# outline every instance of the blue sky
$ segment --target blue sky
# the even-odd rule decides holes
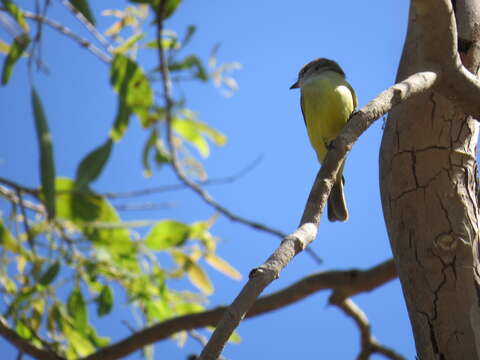
[[[213,147],[205,165],[211,179],[226,176],[243,168],[260,156],[263,160],[255,169],[232,184],[208,187],[208,191],[231,211],[289,233],[297,226],[311,185],[318,169],[316,158],[308,142],[300,111],[298,91],[289,90],[303,64],[317,57],[329,57],[339,62],[357,93],[361,107],[394,81],[405,34],[408,10],[406,2],[373,0],[367,2],[345,1],[206,1],[184,0],[175,15],[165,25],[181,34],[189,24],[197,25],[197,32],[184,54],[194,53],[206,60],[214,44],[221,44],[218,56],[222,62],[239,61],[243,68],[233,74],[241,88],[232,98],[224,98],[212,84],[185,83],[181,89],[187,98],[187,107],[199,113],[199,118],[225,133],[230,141],[222,148]],[[50,75],[35,74],[34,80],[42,99],[52,132],[58,175],[73,177],[78,163],[86,153],[103,142],[111,126],[116,110],[116,98],[108,82],[108,66],[68,39],[46,28],[43,46],[43,59],[50,69]],[[282,288],[313,272],[334,269],[367,268],[387,259],[391,254],[381,210],[378,181],[378,154],[382,131],[381,119],[367,131],[353,148],[345,168],[346,194],[350,215],[349,222],[332,224],[322,219],[318,238],[311,246],[325,260],[321,268],[304,253],[298,256],[265,293]],[[238,330],[243,340],[240,345],[228,345],[224,354],[228,359],[264,358],[289,359],[293,356],[344,359],[354,359],[359,349],[359,334],[352,321],[335,308],[327,306],[328,292],[322,292],[282,310],[242,322]],[[9,85],[0,89],[0,175],[29,186],[38,186],[37,149],[30,104],[30,93],[25,61],[21,60],[15,69]],[[376,338],[409,358],[414,358],[414,346],[401,289],[397,280],[370,293],[353,298],[368,315]],[[96,191],[124,191],[177,182],[171,172],[163,168],[148,180],[143,177],[140,159],[142,146],[147,136],[136,121],[132,121],[125,138],[115,147],[105,171],[93,186]],[[278,244],[279,239],[220,218],[211,231],[222,239],[217,251],[246,277],[249,271],[263,262]],[[172,208],[139,213],[121,213],[124,219],[145,218],[155,220],[172,218],[187,222],[209,218],[214,212],[191,192],[183,191],[154,195],[149,201],[175,204]],[[245,281],[237,282],[211,270],[216,292],[210,299],[209,307],[230,303]],[[128,308],[120,303],[111,318],[97,323],[102,333],[118,340],[129,333],[120,322],[130,317]],[[199,352],[200,346],[191,338],[181,350],[172,340],[156,344],[157,357],[164,359],[185,359],[188,354]],[[105,31],[114,20],[99,15],[104,8],[124,8],[125,1],[90,1],[101,31]],[[55,1],[48,16],[64,23],[88,39],[90,35]],[[139,61],[146,70],[156,65],[157,55],[153,52],[139,57]],[[0,339],[0,349],[14,356],[12,348]],[[10,41],[8,34],[0,30],[0,39]],[[189,285],[182,282],[171,286],[179,288]]]

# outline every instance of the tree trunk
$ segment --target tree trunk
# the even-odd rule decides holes
[[[477,122],[437,92],[431,91],[397,106],[389,115],[382,141],[380,156],[380,183],[384,216],[414,335],[418,357],[423,360],[436,359],[480,359],[480,270],[478,258],[479,232],[479,213],[477,197],[477,186],[476,147],[479,127]],[[424,71],[433,65],[422,57],[422,49],[418,47],[418,40],[425,31],[436,31],[417,26],[415,6],[411,4],[407,36],[397,76],[399,82],[415,72]],[[468,50],[474,37],[474,22],[479,23],[478,1],[456,0],[457,22],[461,39],[459,46],[461,50]],[[478,54],[461,56],[467,69],[477,71]]]

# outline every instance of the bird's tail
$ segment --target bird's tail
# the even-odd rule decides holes
[[[328,217],[330,221],[346,221],[348,218],[348,212],[345,199],[344,192],[344,180],[341,174],[338,178],[331,191],[330,195],[328,199]]]

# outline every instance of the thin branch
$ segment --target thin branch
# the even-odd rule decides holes
[[[112,53],[114,49],[110,42],[101,34],[91,22],[68,1],[66,0],[61,0],[62,3],[76,18],[102,45],[109,53]]]
[[[77,42],[80,46],[84,47],[101,60],[107,64],[111,62],[111,57],[86,39],[76,34],[70,29],[55,21],[40,15],[24,10],[23,9],[23,13],[25,17],[47,25],[58,31]]]
[[[246,219],[233,213],[213,199],[202,187],[187,177],[184,173],[179,163],[174,143],[174,138],[172,128],[172,121],[173,117],[172,113],[173,105],[172,89],[166,54],[162,44],[163,20],[163,14],[165,1],[161,0],[157,13],[157,38],[159,53],[160,70],[162,77],[163,89],[163,93],[165,104],[165,113],[167,129],[167,143],[171,158],[171,164],[175,174],[180,181],[196,193],[208,204],[234,222],[239,222],[247,225],[255,229],[267,232],[282,238],[284,234],[274,229],[268,227],[260,223]]]
[[[110,199],[124,198],[128,198],[140,196],[151,195],[149,194],[171,191],[186,189],[187,185],[183,183],[178,184],[174,184],[155,187],[138,190],[123,192],[108,192],[100,194],[100,195]],[[204,186],[216,185],[233,183],[240,178],[244,176],[256,167],[261,161],[261,155],[251,163],[246,166],[246,167],[235,173],[224,177],[201,181],[198,183]]]
[[[316,238],[321,216],[340,166],[344,161],[347,153],[362,133],[375,121],[389,111],[396,105],[431,88],[435,83],[437,76],[434,72],[421,72],[414,75],[384,91],[359,111],[353,115],[341,133],[333,143],[332,149],[328,153],[322,167],[317,176],[311,191],[299,226],[295,232],[284,238],[281,244],[267,260],[263,265],[251,271],[248,281],[223,316],[218,324],[207,345],[200,356],[201,360],[213,360],[217,359],[230,336],[254,303],[259,295],[271,282],[279,277],[280,273],[296,255],[306,248]]]
[[[38,197],[39,194],[41,192],[37,189],[24,186],[17,183],[8,179],[1,177],[0,178],[0,183],[4,183],[3,184],[27,194],[37,197]]]
[[[347,298],[339,301],[335,297],[335,292],[330,299],[330,303],[335,305],[341,309],[347,316],[353,319],[359,329],[361,337],[361,350],[356,360],[368,360],[372,354],[377,353],[384,355],[384,356],[393,360],[405,360],[405,358],[397,353],[393,350],[387,347],[382,345],[376,340],[372,334],[370,325],[367,317],[360,307],[354,303],[351,299]]]
[[[138,211],[153,210],[166,209],[170,209],[174,207],[174,204],[170,203],[158,203],[146,202],[148,203],[132,204],[118,204],[114,205],[117,211]]]
[[[20,205],[20,200],[18,196],[16,195],[16,191],[13,191],[5,187],[0,185],[0,196],[2,196],[12,203],[16,205]],[[42,214],[45,214],[45,209],[43,205],[34,203],[27,200],[23,199],[23,205],[24,207],[35,211]]]
[[[394,261],[390,259],[372,268],[365,270],[354,269],[343,271],[331,271],[314,274],[304,278],[286,288],[262,297],[257,300],[245,317],[250,318],[279,309],[299,301],[319,291],[332,289],[337,292],[351,296],[364,292],[370,291],[396,278],[396,271]],[[214,326],[221,319],[228,307],[222,306],[203,312],[176,317],[157,324],[133,334],[121,341],[106,347],[87,357],[83,360],[112,360],[124,357],[148,345],[168,338],[178,332],[201,328],[208,326]]]
[[[63,358],[49,350],[40,349],[31,344],[28,340],[22,338],[14,331],[5,325],[4,321],[0,319],[0,335],[11,344],[21,351],[37,359],[42,360],[63,360]]]
[[[167,144],[171,157],[171,164],[175,174],[180,181],[196,193],[209,205],[232,221],[241,223],[251,227],[257,230],[263,231],[282,238],[286,235],[282,232],[258,222],[250,220],[235,214],[219,203],[207,192],[198,184],[187,177],[184,173],[179,163],[174,143],[174,138],[172,128],[172,124],[173,116],[172,112],[173,106],[172,87],[166,54],[162,41],[164,10],[166,1],[162,0],[159,5],[156,15],[157,29],[157,42],[159,51],[159,68],[161,73],[163,88],[163,92],[165,104],[165,113],[167,132]],[[307,252],[317,263],[322,264],[322,260],[311,248]]]
[[[25,206],[24,204],[22,195],[21,191],[22,190],[16,189],[16,194],[19,201],[18,204],[19,205],[23,220],[24,228],[25,234],[26,232],[28,242],[31,249],[34,254],[35,252],[35,245],[34,240],[31,233]]]

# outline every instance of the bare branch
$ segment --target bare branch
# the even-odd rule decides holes
[[[18,349],[27,354],[37,359],[42,360],[63,360],[63,358],[51,351],[46,350],[37,348],[28,341],[19,336],[16,332],[12,330],[7,326],[5,325],[4,321],[0,318],[0,335]]]
[[[2,183],[14,189],[23,193],[29,194],[33,196],[38,197],[39,193],[39,190],[34,188],[27,187],[19,184],[6,178],[0,177],[0,183]]]
[[[270,228],[260,223],[244,218],[233,213],[215,200],[200,186],[185,175],[179,163],[174,144],[174,140],[172,128],[172,122],[173,116],[172,112],[173,104],[172,89],[166,54],[162,44],[163,20],[163,7],[166,1],[162,0],[157,11],[157,42],[158,42],[160,70],[162,76],[163,92],[165,104],[165,113],[167,128],[167,142],[171,158],[171,164],[175,174],[180,181],[196,193],[208,204],[234,222],[239,222],[247,225],[255,229],[270,233],[276,236],[283,237],[283,233],[275,229]]]
[[[76,34],[70,29],[55,21],[28,11],[22,10],[25,17],[45,24],[60,32],[70,38],[77,42],[80,46],[84,47],[101,60],[107,64],[111,62],[111,57],[96,46],[84,38]]]
[[[376,120],[392,109],[397,104],[411,97],[422,93],[433,86],[437,78],[436,74],[432,72],[425,72],[415,74],[384,91],[358,112],[354,114],[341,133],[333,143],[333,147],[328,153],[323,165],[318,174],[309,196],[301,221],[300,225],[295,232],[284,238],[281,244],[267,260],[264,264],[252,271],[247,283],[225,313],[200,356],[202,360],[213,360],[217,359],[228,339],[265,287],[279,277],[280,272],[296,255],[307,247],[316,237],[321,216],[338,171],[345,158],[347,153],[361,134]]]
[[[335,292],[330,299],[330,303],[335,305],[341,309],[347,316],[353,319],[359,329],[361,337],[361,350],[356,360],[368,360],[373,353],[379,353],[390,359],[397,360],[404,360],[404,357],[398,354],[394,351],[378,343],[372,334],[369,322],[367,317],[363,311],[352,300],[348,298],[338,301],[335,297]]]
[[[155,193],[167,192],[168,191],[182,190],[187,188],[187,186],[184,182],[179,184],[175,184],[160,186],[138,190],[123,192],[109,192],[100,194],[100,195],[110,199],[125,198],[129,198],[133,197],[149,195]],[[232,183],[247,174],[259,164],[261,160],[261,157],[259,157],[244,168],[237,172],[231,175],[224,177],[200,181],[199,184],[206,186]]]
[[[91,22],[68,1],[66,0],[61,0],[62,4],[72,13],[81,24],[85,26],[88,31],[96,38],[109,53],[112,53],[114,49],[110,42],[101,34]]]
[[[367,270],[352,269],[345,271],[332,271],[314,274],[302,279],[288,287],[266,296],[259,298],[252,307],[245,317],[250,318],[282,308],[301,300],[319,291],[331,289],[346,296],[352,296],[359,293],[370,291],[392,280],[396,277],[395,263],[391,259]],[[168,338],[179,331],[191,330],[215,325],[228,308],[223,306],[208,311],[176,317],[137,332],[119,342],[104,348],[84,359],[85,360],[111,360],[121,358],[148,345]]]
[[[20,205],[20,200],[15,191],[10,190],[5,187],[0,185],[0,196],[4,196],[7,200],[16,205]],[[35,211],[44,214],[45,210],[44,206],[40,204],[36,204],[27,200],[23,200],[23,205],[24,207]]]

